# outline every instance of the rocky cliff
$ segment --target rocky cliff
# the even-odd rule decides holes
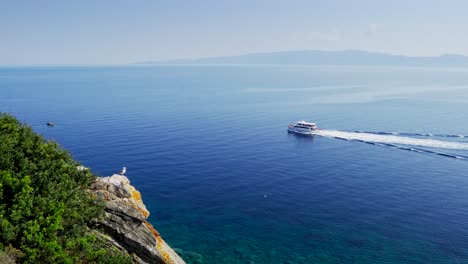
[[[147,263],[180,264],[185,263],[166,243],[159,234],[147,220],[149,213],[142,200],[140,192],[133,187],[127,177],[116,174],[110,177],[97,178],[91,187],[91,192],[105,201],[105,218],[98,220],[97,226],[100,231],[96,231],[96,234],[106,239],[112,244],[122,250],[126,251],[134,257],[136,263]]]

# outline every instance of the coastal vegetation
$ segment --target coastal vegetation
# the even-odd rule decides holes
[[[133,263],[132,258],[126,253],[119,251],[108,245],[98,236],[93,233],[91,228],[95,220],[103,216],[104,212],[104,204],[89,193],[88,188],[96,177],[88,170],[80,170],[76,168],[81,165],[66,151],[55,142],[47,140],[37,134],[27,125],[19,121],[11,115],[0,113],[0,259],[2,263],[14,262],[25,263]]]

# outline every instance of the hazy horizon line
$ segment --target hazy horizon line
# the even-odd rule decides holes
[[[468,59],[468,55],[447,52],[439,54],[429,55],[410,55],[406,54],[389,52],[358,49],[353,49],[338,49],[334,50],[318,49],[283,50],[273,51],[265,51],[230,54],[215,56],[192,57],[168,59],[150,59],[139,61],[131,61],[123,63],[54,63],[46,64],[42,63],[18,64],[0,64],[0,67],[4,68],[13,67],[75,67],[100,66],[104,67],[109,66],[129,66],[142,65],[153,63],[157,63],[162,64],[166,63],[187,62],[191,61],[195,62],[199,60],[209,59],[237,57],[244,56],[262,54],[292,53],[297,52],[312,52],[335,53],[346,52],[367,53],[377,55],[395,56],[399,57],[414,58],[438,58],[446,56],[463,57]],[[233,63],[225,63],[229,65]]]

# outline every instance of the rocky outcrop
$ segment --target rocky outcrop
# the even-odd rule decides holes
[[[91,192],[105,201],[106,205],[105,210],[105,215],[103,219],[98,220],[97,224],[99,228],[97,234],[106,239],[120,249],[126,251],[133,256],[137,263],[146,263],[179,264],[185,263],[161,237],[159,234],[147,220],[149,213],[142,200],[140,192],[133,187],[127,177],[116,174],[110,177],[97,178],[91,187]]]

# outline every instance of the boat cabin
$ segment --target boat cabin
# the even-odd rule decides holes
[[[304,121],[300,121],[298,122],[293,126],[296,127],[305,128],[316,129],[317,127],[316,123],[311,123]]]

